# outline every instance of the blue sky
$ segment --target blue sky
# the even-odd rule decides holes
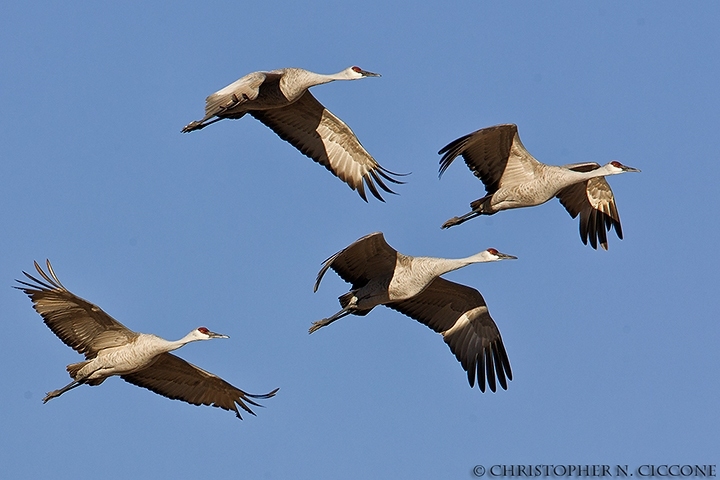
[[[717,203],[720,52],[720,5],[712,2],[412,2],[365,2],[177,2],[173,4],[10,2],[0,7],[0,224],[0,278],[1,360],[0,465],[9,478],[70,478],[102,471],[104,478],[210,478],[230,475],[248,478],[470,478],[476,464],[718,464],[719,374]],[[315,295],[311,287],[323,259],[373,230],[383,231],[390,244],[405,254],[462,257],[490,247],[518,256],[518,261],[469,266],[446,277],[481,290],[502,333],[515,377],[508,390],[492,394],[469,388],[463,371],[437,333],[382,306],[365,317],[348,317],[309,336],[310,323],[335,312],[348,285],[330,273]],[[74,293],[95,303],[130,328],[176,340],[201,324],[232,338],[188,345],[176,354],[250,392],[281,391],[242,423],[229,412],[172,401],[116,379],[77,389],[43,406],[43,394],[69,382],[64,366],[81,358],[48,330],[12,281],[48,257],[61,281]],[[625,235],[622,242],[610,233],[610,251],[594,251],[580,242],[577,225],[556,200],[535,208],[505,212],[444,231],[438,227],[484,193],[481,185],[460,161],[438,181],[438,150],[451,140],[484,126],[517,122],[524,145],[538,160],[553,164],[618,160],[643,171],[611,178]],[[386,169],[413,174],[386,201],[365,203],[346,186],[252,118],[222,122],[193,134],[180,134],[182,126],[201,117],[206,96],[249,72],[294,66],[329,74],[352,65],[381,73],[382,77],[317,86],[313,95],[352,127],[366,148]]]

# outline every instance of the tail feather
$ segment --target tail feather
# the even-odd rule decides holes
[[[354,293],[352,291],[344,294],[339,297],[338,299],[342,308],[344,308],[348,306],[351,302],[354,297]]]
[[[490,214],[490,202],[493,195],[487,195],[483,197],[470,203],[470,205],[473,211],[479,214]]]
[[[79,378],[77,377],[78,373],[83,367],[89,363],[89,361],[82,361],[84,362],[80,362],[68,365],[66,368],[68,372],[73,380],[79,381]]]

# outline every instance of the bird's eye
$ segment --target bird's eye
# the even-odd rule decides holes
[[[205,327],[200,327],[199,326],[198,331],[204,334],[208,334],[209,332],[209,330]]]
[[[362,71],[362,69],[361,68],[357,66],[353,66],[352,69],[354,71],[357,73],[361,73]]]

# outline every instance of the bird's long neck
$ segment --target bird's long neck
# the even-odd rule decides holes
[[[435,277],[464,267],[471,264],[491,261],[487,256],[486,252],[480,252],[480,253],[467,257],[455,259],[428,257],[419,257],[415,258],[415,261],[422,270]]]
[[[302,81],[306,86],[308,88],[312,86],[319,85],[327,83],[338,80],[353,80],[357,78],[349,74],[347,70],[343,70],[343,71],[332,74],[323,74],[312,72],[306,71],[303,76]]]
[[[305,70],[292,68],[285,69],[280,81],[281,90],[285,92],[290,90],[304,93],[309,88],[313,86],[330,82],[334,80],[333,78],[328,78],[329,76]]]
[[[587,171],[579,171],[566,167],[558,167],[552,166],[544,170],[544,175],[537,181],[547,187],[548,199],[552,198],[556,193],[566,187],[598,177],[615,174],[616,172],[609,170],[607,166],[600,167]]]
[[[341,73],[329,75],[321,74],[301,69],[289,68],[283,70],[283,74],[280,80],[280,89],[287,100],[293,102],[302,96],[310,87],[331,82],[335,80],[348,79],[346,76],[341,75]]]
[[[604,165],[596,169],[584,172],[570,170],[573,176],[579,180],[587,180],[592,178],[601,177],[618,173],[617,171],[611,170],[608,165]]]
[[[193,331],[182,338],[178,340],[174,341],[165,341],[164,348],[166,352],[172,351],[178,349],[187,344],[195,341],[200,340],[193,335]]]

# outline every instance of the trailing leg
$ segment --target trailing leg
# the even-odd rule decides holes
[[[47,403],[51,399],[57,397],[70,390],[82,384],[82,382],[78,381],[74,381],[62,388],[61,389],[48,392],[43,400],[43,403]]]

